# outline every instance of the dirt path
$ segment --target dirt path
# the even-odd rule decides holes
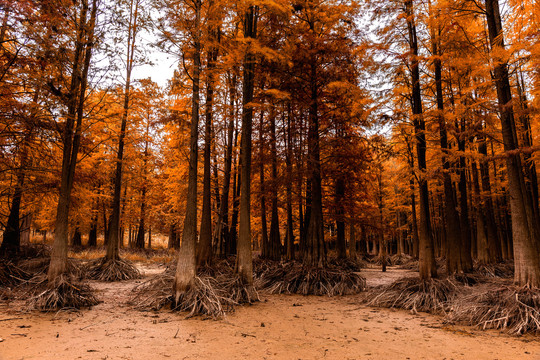
[[[24,313],[1,306],[0,311],[0,359],[245,359],[472,359],[540,359],[540,342],[533,336],[514,338],[495,332],[482,332],[467,328],[447,327],[436,317],[423,314],[413,315],[408,312],[369,308],[359,304],[357,295],[338,298],[293,296],[263,296],[263,301],[257,305],[241,307],[221,321],[194,319],[184,319],[181,315],[164,311],[158,313],[135,311],[125,304],[130,291],[139,280],[120,283],[92,283],[98,290],[98,295],[104,302],[90,310],[76,312],[62,311],[54,314]],[[379,276],[375,271],[367,270],[368,283],[374,284]],[[399,270],[395,270],[390,276],[400,276]],[[156,272],[151,267],[144,271]]]

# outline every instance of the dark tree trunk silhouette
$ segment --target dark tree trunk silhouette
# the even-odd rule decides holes
[[[418,44],[416,32],[416,27],[414,19],[413,0],[405,0],[405,9],[407,20],[410,50],[411,50],[411,62],[412,104],[413,121],[415,133],[419,175],[418,173],[420,191],[419,206],[420,214],[419,233],[419,266],[420,278],[424,280],[430,279],[437,276],[436,266],[434,254],[434,245],[431,231],[428,182],[423,173],[426,169],[426,147],[425,122],[423,114],[421,98],[420,77],[418,57]]]

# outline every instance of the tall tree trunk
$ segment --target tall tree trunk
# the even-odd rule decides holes
[[[61,275],[65,272],[67,264],[68,236],[69,210],[74,176],[82,129],[83,110],[87,85],[88,73],[92,53],[94,30],[97,11],[97,0],[93,0],[90,18],[88,20],[88,2],[83,0],[81,10],[78,21],[79,25],[77,33],[69,94],[70,94],[67,114],[62,136],[63,146],[61,178],[55,225],[55,234],[48,274],[48,285],[54,289]]]
[[[488,263],[494,263],[502,260],[502,251],[497,226],[495,220],[489,171],[489,167],[485,159],[487,156],[487,148],[485,139],[482,135],[479,140],[478,148],[478,152],[483,155],[484,160],[480,162],[480,178],[482,193],[484,194],[481,200],[483,205],[482,207],[483,213],[485,219],[486,235],[487,255],[485,259]]]
[[[444,114],[444,104],[442,84],[442,68],[439,51],[439,46],[440,28],[436,36],[432,33],[432,51],[435,58],[433,63],[435,76],[436,90],[436,98],[438,114],[437,115],[439,126],[440,140],[440,144],[443,154],[442,158],[443,172],[443,179],[446,227],[445,225],[446,237],[446,253],[447,273],[450,274],[463,271],[461,264],[461,256],[460,252],[461,246],[461,233],[460,220],[455,199],[450,172],[450,166],[447,155],[449,149],[446,125],[446,120]]]
[[[294,242],[292,202],[292,183],[293,179],[292,168],[292,149],[291,118],[291,106],[289,102],[288,106],[287,119],[286,158],[286,168],[287,174],[286,191],[287,213],[287,221],[286,244],[286,259],[290,261],[294,260],[295,256]]]
[[[433,240],[431,232],[428,183],[425,177],[426,163],[426,147],[425,122],[423,114],[421,98],[420,77],[418,58],[418,45],[414,17],[413,0],[405,0],[405,7],[409,36],[410,49],[412,54],[411,59],[411,68],[412,88],[413,120],[415,132],[419,174],[418,173],[420,193],[419,203],[420,207],[419,246],[419,270],[421,279],[426,280],[437,276],[436,264],[435,262]]]
[[[304,257],[303,261],[304,265],[321,268],[326,265],[326,251],[324,239],[323,223],[322,202],[321,169],[319,131],[318,98],[319,94],[318,77],[318,66],[317,55],[314,49],[315,44],[311,43],[311,50],[312,53],[310,61],[309,76],[310,103],[308,117],[308,150],[307,163],[309,171],[309,179],[311,200],[309,214],[309,220],[306,231],[306,239]],[[310,22],[310,29],[315,37],[315,26],[313,22]]]
[[[356,231],[355,226],[351,221],[349,231],[349,259],[354,260],[358,259],[357,258],[357,252],[356,247],[357,249]]]
[[[205,136],[204,155],[203,190],[203,204],[202,208],[199,241],[197,251],[197,262],[199,265],[210,264],[212,255],[212,234],[211,203],[211,155],[213,110],[214,74],[213,75],[215,61],[217,60],[217,50],[212,48],[208,51],[207,64],[208,62],[207,71],[208,69],[206,92],[205,121]]]
[[[517,88],[520,111],[519,115],[520,129],[520,136],[518,136],[518,141],[522,141],[524,149],[530,150],[533,146],[533,140],[527,99],[524,88],[525,86],[522,73],[520,71],[521,77],[517,76]],[[525,178],[525,183],[528,193],[531,198],[532,206],[537,224],[540,220],[539,216],[539,200],[538,183],[536,167],[534,159],[529,151],[524,151],[523,154]]]
[[[411,206],[412,228],[412,254],[415,258],[419,258],[419,243],[418,226],[416,210],[416,199],[414,181],[411,177],[410,183],[411,199]]]
[[[222,199],[220,203],[220,210],[216,233],[218,245],[217,253],[222,257],[225,253],[224,245],[229,242],[229,224],[228,220],[229,208],[230,181],[233,155],[233,139],[234,135],[236,114],[235,109],[236,87],[236,76],[229,74],[228,79],[230,108],[229,116],[229,120],[227,132],[227,147],[225,157],[225,167],[223,179],[223,184]],[[235,195],[235,190],[233,186],[233,198]]]
[[[477,259],[480,264],[490,264],[494,260],[490,258],[490,254],[487,237],[485,214],[486,210],[482,200],[480,189],[478,170],[476,163],[473,160],[472,165],[473,185],[476,199],[475,211],[476,223],[476,235]]]
[[[81,247],[82,245],[82,237],[79,226],[76,226],[72,239],[71,245],[74,247]]]
[[[192,98],[189,165],[186,215],[185,216],[181,243],[178,255],[177,269],[173,286],[174,299],[177,304],[182,293],[186,291],[192,284],[196,275],[196,254],[197,228],[197,174],[198,152],[198,139],[200,88],[200,70],[201,62],[200,58],[201,48],[201,38],[200,34],[201,24],[201,0],[193,0],[195,14],[194,33],[193,69],[192,70]]]
[[[512,104],[512,97],[509,79],[507,60],[496,55],[503,52],[498,49],[504,49],[504,40],[498,0],[486,0],[486,14],[490,44],[493,50],[493,66],[494,80],[497,92],[504,149],[506,153],[506,164],[510,197],[515,271],[514,280],[517,284],[534,287],[540,287],[540,259],[539,240],[540,234],[539,225],[535,216],[532,200],[528,195],[522,170],[521,158],[518,152],[519,146],[517,139],[516,129]]]
[[[260,189],[261,227],[261,234],[262,232],[261,241],[261,254],[262,258],[267,259],[271,257],[271,245],[268,236],[267,222],[266,207],[266,196],[265,171],[264,167],[266,161],[265,157],[264,124],[264,111],[260,110],[259,133],[259,167]]]
[[[124,146],[129,108],[131,75],[134,64],[134,57],[136,36],[138,31],[138,12],[139,0],[131,0],[129,10],[130,12],[128,26],[127,48],[126,61],[126,81],[124,91],[124,99],[122,116],[121,121],[121,127],[118,144],[118,149],[114,185],[114,191],[111,216],[110,220],[108,241],[107,246],[107,250],[105,258],[109,260],[115,260],[119,259],[119,239],[121,203],[122,179],[124,150]]]
[[[270,258],[274,260],[280,260],[281,256],[281,240],[279,228],[278,205],[278,190],[277,167],[277,158],[276,135],[276,116],[274,106],[274,104],[271,104],[270,123],[270,140],[272,172],[271,192],[272,202],[271,223],[269,240],[271,245],[271,249]]]
[[[461,262],[461,267],[464,272],[469,272],[473,270],[473,265],[471,251],[471,229],[469,215],[468,203],[466,170],[467,166],[465,156],[459,156],[459,166],[458,173],[460,177],[459,185],[460,198],[459,198],[461,214],[460,220],[461,234],[461,246],[460,250]],[[464,134],[466,133],[464,117],[462,118],[460,127],[461,133],[458,139],[458,149],[462,155],[465,151],[465,141]]]
[[[242,124],[241,151],[242,166],[241,169],[241,188],[240,209],[239,236],[237,250],[237,270],[243,282],[250,287],[253,283],[251,235],[251,191],[250,187],[251,183],[251,174],[252,126],[253,110],[250,103],[253,101],[254,85],[255,56],[252,49],[252,42],[256,37],[257,31],[258,7],[251,5],[245,15],[244,24],[244,37],[248,42],[248,46],[244,57],[243,86],[243,101]]]
[[[346,259],[346,245],[345,232],[344,209],[343,205],[345,194],[345,180],[340,176],[336,181],[335,187],[337,211],[337,219],[336,223],[337,231],[336,243],[337,259]]]

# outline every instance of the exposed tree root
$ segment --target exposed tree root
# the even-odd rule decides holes
[[[210,277],[199,277],[197,276],[189,289],[181,294],[177,302],[173,302],[171,306],[172,310],[184,312],[188,313],[187,318],[199,315],[203,315],[215,319],[222,318],[226,311],[232,311],[233,307],[236,303],[222,294],[222,290],[217,287],[217,283],[215,279]]]
[[[189,317],[201,315],[216,319],[222,317],[225,313],[234,311],[234,305],[252,303],[259,300],[258,294],[253,286],[248,286],[235,273],[230,261],[218,261],[212,266],[199,267],[198,272],[199,276],[195,278],[193,286],[180,296],[179,302],[175,304],[172,292],[175,275],[171,268],[139,285],[134,290],[134,296],[129,302],[140,310],[150,309],[157,310],[168,307],[174,310],[187,312]]]
[[[523,288],[518,288],[514,286],[489,285],[479,293],[477,292],[459,299],[454,302],[451,312],[447,315],[446,320],[449,322],[477,326],[483,329],[501,329],[515,335],[520,335],[526,333],[540,333],[540,291],[537,289]]]
[[[411,261],[404,263],[398,266],[402,269],[417,271],[419,270],[419,263],[418,259],[413,258]]]
[[[328,262],[328,267],[336,270],[347,271],[357,272],[361,271],[361,269],[366,267],[366,263],[360,259],[356,259],[344,258],[346,259],[331,258]]]
[[[456,273],[451,276],[451,279],[458,283],[462,284],[466,286],[472,286],[485,281],[486,279],[481,275],[474,273]]]
[[[39,258],[32,258],[20,261],[18,265],[21,269],[30,274],[34,277],[43,274],[47,274],[50,262],[50,257],[41,257]],[[83,278],[84,271],[83,267],[79,259],[68,258],[67,263],[67,268],[66,272],[71,275],[79,279]]]
[[[282,262],[273,260],[265,259],[259,257],[255,257],[253,261],[253,273],[255,278],[259,278],[262,274],[270,269],[274,269],[280,266],[281,266]]]
[[[148,280],[136,286],[133,290],[134,295],[129,302],[131,305],[140,310],[145,310],[149,309],[154,310],[160,310],[161,308],[169,306],[172,302],[172,291],[174,278],[174,274],[170,269],[166,269],[163,273],[154,276]]]
[[[397,254],[391,256],[391,263],[394,265],[403,267],[409,264],[414,264],[412,265],[418,266],[418,260],[413,257],[407,254]]]
[[[220,285],[223,296],[231,300],[235,304],[251,304],[255,302],[260,301],[259,295],[254,286],[246,284],[239,276],[240,275],[230,272],[232,273],[224,273],[217,277],[216,278],[217,283]]]
[[[21,268],[10,261],[4,260],[0,260],[0,287],[11,287],[29,279],[32,275]]]
[[[141,277],[139,270],[129,261],[121,259],[113,259],[101,258],[89,262],[85,269],[86,269],[85,273],[86,277],[90,279],[110,282],[127,280],[136,279]]]
[[[383,266],[382,265],[382,258],[379,254],[371,259],[371,262],[374,264]],[[392,261],[392,257],[387,255],[386,258],[386,264],[387,266],[391,266],[393,265]]]
[[[366,285],[365,279],[354,272],[329,268],[325,269],[315,268],[307,268],[298,263],[291,262],[278,266],[270,268],[261,274],[256,283],[257,287],[275,294],[287,293],[291,294],[293,293],[307,295],[325,295],[330,296],[356,294],[364,290]]]
[[[27,304],[30,308],[45,311],[57,310],[65,308],[74,308],[78,309],[95,305],[99,303],[98,299],[94,295],[92,290],[88,285],[75,282],[70,276],[62,275],[56,282],[55,286],[51,287],[47,284],[47,280],[45,276],[41,275],[31,280],[38,287],[35,288],[36,294],[27,300]]]
[[[380,307],[405,309],[410,310],[415,313],[419,311],[434,313],[445,313],[448,309],[451,301],[459,290],[458,286],[454,280],[448,278],[443,280],[433,279],[425,281],[415,277],[399,279],[387,287],[380,287],[372,290],[372,294],[367,302],[367,305]]]
[[[475,272],[487,278],[512,278],[514,275],[514,264],[511,262],[503,262],[505,263],[487,264],[488,265],[482,264],[476,264],[475,268]]]

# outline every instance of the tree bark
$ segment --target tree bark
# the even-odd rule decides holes
[[[55,232],[48,274],[48,286],[54,288],[61,275],[66,272],[67,261],[68,239],[69,210],[74,176],[82,129],[83,109],[87,85],[88,73],[92,53],[94,30],[97,11],[97,0],[93,0],[90,18],[88,20],[88,2],[83,0],[79,17],[77,33],[69,93],[69,99],[67,115],[62,137],[63,143],[62,166],[60,187],[55,224]]]
[[[497,92],[504,149],[506,153],[506,164],[509,188],[512,225],[515,270],[514,281],[520,286],[540,287],[540,262],[539,243],[540,233],[533,208],[532,200],[529,196],[525,184],[518,144],[512,102],[512,97],[508,71],[508,64],[506,59],[494,54],[493,63],[494,80]],[[493,50],[504,52],[504,40],[498,0],[486,0],[486,16],[490,43]]]
[[[248,41],[248,45],[244,58],[243,85],[243,101],[242,124],[241,151],[242,166],[241,167],[241,188],[240,209],[239,236],[237,248],[237,270],[240,277],[245,284],[249,286],[253,286],[251,229],[251,191],[250,187],[251,183],[252,120],[253,116],[253,109],[250,103],[253,101],[254,85],[255,56],[252,49],[252,43],[256,37],[257,31],[258,7],[251,5],[245,15],[244,24],[244,38]]]
[[[201,0],[193,0],[195,14],[194,33],[193,38],[194,42],[192,80],[192,98],[190,142],[189,168],[188,177],[187,204],[181,243],[178,255],[177,269],[173,286],[174,300],[174,304],[178,303],[181,294],[187,290],[193,283],[196,273],[196,256],[197,226],[197,174],[198,152],[198,139],[200,88],[200,67],[201,62],[200,58],[201,48],[200,38],[201,20]]]
[[[287,175],[286,190],[287,212],[287,222],[286,245],[286,259],[291,262],[295,257],[293,223],[292,200],[292,184],[293,180],[292,167],[292,149],[291,118],[291,106],[289,102],[288,106],[287,119],[287,138],[286,145],[287,149],[286,158],[286,167]]]
[[[229,206],[230,182],[233,153],[233,139],[234,135],[236,114],[235,109],[236,87],[236,75],[229,74],[228,80],[230,108],[229,113],[229,120],[227,132],[227,147],[225,157],[225,167],[223,179],[223,184],[222,199],[220,203],[220,211],[218,221],[216,234],[217,240],[217,253],[221,256],[225,255],[224,245],[229,242],[229,224],[228,220]],[[235,190],[233,187],[233,197],[235,194]]]
[[[437,273],[434,252],[433,240],[431,232],[428,183],[425,177],[426,165],[426,147],[425,124],[422,107],[421,98],[420,78],[418,58],[418,45],[414,17],[413,4],[413,0],[405,0],[405,10],[407,17],[407,21],[411,54],[412,101],[413,109],[412,109],[415,134],[419,173],[418,173],[420,193],[419,204],[420,215],[419,238],[419,270],[421,279],[426,280],[437,277]]]
[[[207,71],[208,71],[207,78],[206,100],[205,113],[205,134],[204,157],[203,184],[203,204],[201,216],[200,233],[197,251],[197,265],[211,264],[212,252],[212,229],[211,206],[211,155],[212,133],[214,86],[214,65],[217,58],[217,49],[212,48],[208,51],[207,64],[208,62]]]
[[[111,215],[109,229],[109,234],[105,258],[109,260],[115,260],[119,259],[119,237],[121,209],[121,200],[124,146],[128,116],[129,111],[131,75],[134,64],[135,41],[138,30],[138,12],[139,0],[131,0],[129,10],[130,12],[128,26],[126,65],[126,81],[124,89],[124,98],[120,132],[119,137],[114,186],[114,191]],[[143,241],[143,249],[144,247],[144,239]]]
[[[278,203],[278,190],[277,167],[277,158],[276,135],[276,116],[274,106],[274,104],[271,104],[272,109],[270,115],[270,143],[271,153],[272,175],[271,189],[272,205],[271,218],[270,235],[269,239],[271,246],[270,258],[274,260],[281,260],[281,240],[279,228]]]
[[[261,227],[261,234],[262,232],[261,241],[261,254],[262,258],[266,259],[270,258],[271,254],[271,246],[268,235],[267,223],[266,206],[266,197],[265,174],[264,165],[266,161],[265,156],[264,147],[265,149],[264,132],[264,113],[261,109],[260,113],[259,130],[259,167],[260,189]]]

